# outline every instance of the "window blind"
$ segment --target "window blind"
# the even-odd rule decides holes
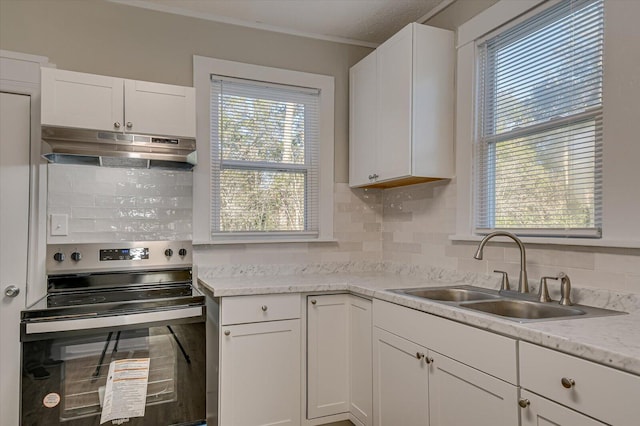
[[[212,235],[226,234],[251,235],[258,233],[317,235],[319,222],[319,90],[229,78],[211,75],[211,147]]]
[[[478,44],[479,62],[477,109],[477,132],[474,155],[475,195],[475,232],[486,233],[496,229],[504,229],[523,235],[534,235],[599,237],[601,233],[602,201],[602,98],[603,0],[564,0],[536,15]]]

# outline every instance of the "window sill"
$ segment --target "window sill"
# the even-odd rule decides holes
[[[618,248],[640,248],[640,241],[619,241],[600,239],[576,238],[538,237],[519,237],[522,242],[527,244],[550,245],[577,246],[597,247]],[[456,234],[449,236],[449,240],[454,241],[480,242],[484,236]],[[511,239],[504,237],[497,237],[492,240],[503,242],[511,242]]]
[[[209,246],[222,245],[245,244],[271,244],[294,243],[335,243],[339,242],[335,239],[302,238],[300,239],[283,238],[261,239],[255,238],[257,239],[232,239],[206,240],[202,241],[194,240],[192,244],[194,246]]]

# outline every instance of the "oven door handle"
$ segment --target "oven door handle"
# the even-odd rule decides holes
[[[157,322],[166,322],[179,319],[203,317],[203,306],[193,307],[169,310],[164,310],[113,316],[96,317],[76,319],[57,320],[37,322],[28,322],[25,324],[25,334],[34,334],[51,333],[69,331],[87,330],[142,324]]]

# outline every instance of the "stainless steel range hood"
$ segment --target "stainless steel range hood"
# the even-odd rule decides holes
[[[42,131],[43,146],[42,150],[44,158],[53,163],[92,165],[96,166],[115,167],[155,168],[191,170],[196,163],[196,144],[195,139],[113,132],[43,126]]]

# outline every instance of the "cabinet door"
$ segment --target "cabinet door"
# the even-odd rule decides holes
[[[307,414],[309,419],[341,413],[349,412],[349,364],[348,360],[349,338],[349,295],[345,294],[337,295],[309,296],[307,302],[308,324],[307,397]]]
[[[221,327],[220,396],[220,424],[251,426],[276,424],[281,425],[298,425],[300,421],[300,320],[295,320],[264,322]]]
[[[42,125],[112,131],[119,131],[124,129],[123,116],[123,80],[118,78],[46,68],[41,68],[41,121]]]
[[[430,367],[429,388],[430,426],[468,425],[479,426],[518,425],[518,390],[515,386],[437,353],[431,351],[429,355],[432,360]]]
[[[131,132],[165,136],[172,136],[195,137],[195,88],[140,81],[125,80],[125,124],[126,130]]]
[[[529,405],[521,409],[521,426],[599,426],[605,424],[565,407],[522,389],[521,396],[522,400],[528,400]]]
[[[364,426],[372,426],[372,301],[355,296],[349,296],[349,305],[350,342],[349,359],[350,381],[350,413]]]
[[[426,349],[420,346],[384,330],[374,327],[373,372],[374,404],[374,425],[379,426],[424,426],[429,424],[429,410],[428,395],[429,387],[428,366],[421,355],[427,353]]]
[[[378,56],[378,97],[377,130],[378,137],[376,167],[379,181],[387,180],[411,175],[412,100],[412,79],[413,75],[412,64],[412,42],[413,26],[406,27],[380,46],[377,50]]]
[[[377,52],[374,51],[355,65],[350,70],[350,126],[349,149],[349,185],[354,187],[365,185],[375,181],[368,178],[376,173],[376,152],[377,130],[376,126],[377,114]]]

